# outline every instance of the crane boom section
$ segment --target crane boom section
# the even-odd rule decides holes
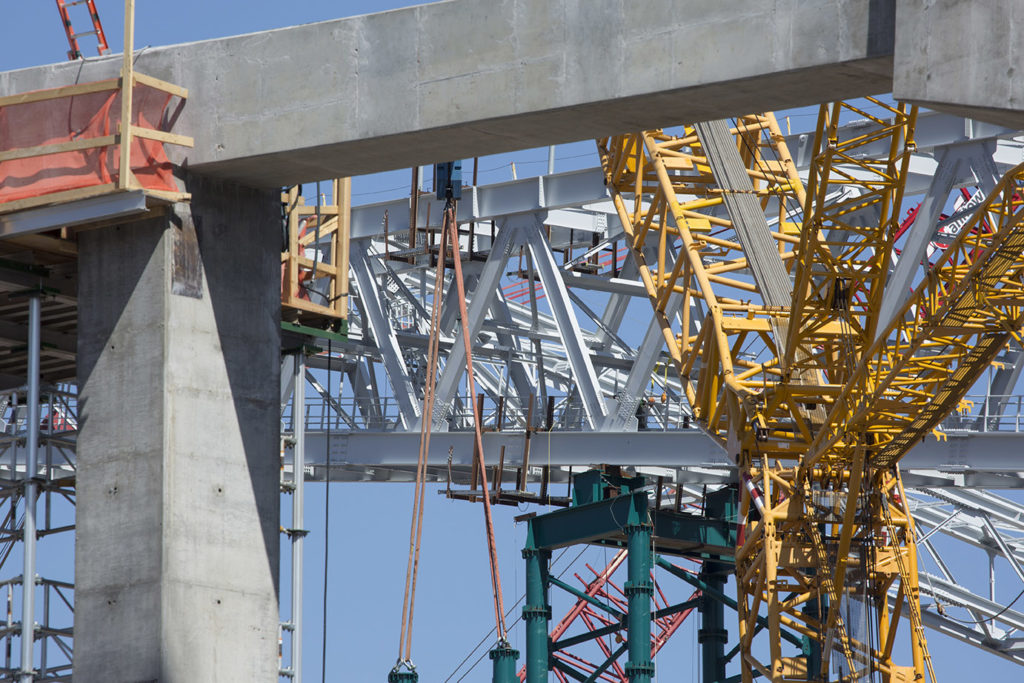
[[[867,671],[882,671],[891,682],[931,673],[920,619],[912,522],[899,497],[899,473],[875,466],[875,449],[897,437],[881,437],[870,410],[859,411],[878,389],[891,401],[906,383],[896,367],[910,361],[900,348],[873,345],[913,140],[915,109],[868,99],[873,114],[862,104],[838,103],[821,107],[809,180],[804,190],[772,113],[742,117],[726,128],[721,122],[607,138],[598,142],[603,167],[627,240],[698,423],[734,457],[746,484],[742,505],[747,535],[736,556],[743,682],[762,674],[772,681],[813,680],[829,671],[830,660],[844,680],[861,680]],[[912,667],[894,665],[891,652],[898,620],[885,601],[886,590],[897,582],[910,603]],[[851,596],[857,594],[870,616],[878,642],[849,627]],[[804,633],[812,644],[802,656],[784,657],[780,637],[782,626]],[[852,135],[839,138],[839,124],[852,114],[864,119]],[[864,435],[851,436],[845,427],[854,413],[865,421]],[[764,610],[770,627],[762,633],[757,621]],[[884,388],[883,371],[898,372]],[[668,306],[670,298],[679,297],[681,306]]]

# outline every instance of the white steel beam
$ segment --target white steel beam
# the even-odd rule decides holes
[[[519,231],[513,219],[507,219],[499,231],[485,263],[480,273],[474,295],[468,303],[467,312],[467,324],[470,333],[471,341],[475,341],[483,325],[492,299],[499,284],[508,258],[517,241]],[[455,341],[450,350],[436,387],[434,414],[430,417],[435,428],[443,424],[459,382],[466,368],[465,345],[462,340],[461,326],[457,331]]]
[[[533,177],[485,186],[476,186],[463,189],[463,199],[457,204],[457,219],[460,224],[474,221],[478,223],[518,214],[544,212],[580,206],[605,199],[608,195],[601,169],[592,168],[553,175]],[[387,212],[389,233],[400,233],[409,230],[410,207],[408,197],[403,199],[353,207],[351,219],[351,236],[354,241],[383,235],[383,218]],[[442,224],[443,202],[418,202],[417,226],[438,226]],[[577,220],[588,220],[568,214],[557,214],[553,217],[558,223],[567,222],[574,225]]]
[[[909,230],[898,261],[886,282],[879,314],[879,335],[888,328],[888,323],[911,294],[914,277],[919,273],[929,243],[933,240],[936,225],[954,186],[958,168],[964,160],[963,146],[942,148],[937,154],[938,165],[913,223]]]
[[[630,428],[635,429],[636,420],[635,413],[637,405],[643,398],[644,389],[666,344],[663,330],[657,319],[651,319],[641,344],[637,349],[632,368],[625,382],[603,422],[601,429],[605,432],[612,432]],[[668,319],[673,319],[680,309],[683,297],[678,292],[673,292],[666,303],[665,314]]]
[[[367,244],[353,243],[350,257],[351,269],[360,291],[360,302],[370,329],[376,341],[399,408],[401,421],[405,429],[414,429],[420,415],[420,407],[394,330],[383,308],[383,301],[372,267]]]
[[[525,365],[522,360],[522,349],[519,337],[503,331],[496,331],[497,340],[503,346],[509,349],[506,362],[507,372],[516,391],[515,396],[509,392],[508,398],[514,404],[520,405],[532,395],[536,397],[536,388]],[[490,314],[492,319],[510,328],[513,326],[507,300],[502,290],[498,288],[497,295],[490,305]]]
[[[583,405],[586,422],[590,429],[594,429],[604,417],[604,408],[599,385],[589,352],[584,345],[581,331],[564,283],[560,275],[552,253],[541,230],[542,224],[535,219],[534,224],[523,228],[524,237],[533,257],[533,262],[543,286],[564,346]]]

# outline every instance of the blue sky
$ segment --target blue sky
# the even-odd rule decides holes
[[[327,681],[383,681],[396,656],[412,486],[399,484],[335,484],[331,490],[331,530],[326,623]],[[424,681],[443,681],[492,625],[481,507],[445,499],[429,486],[413,655]],[[135,47],[193,41],[395,8],[410,4],[401,0],[349,0],[343,3],[314,0],[284,4],[267,0],[204,2],[184,0],[162,3],[138,3]],[[62,61],[68,46],[53,2],[21,2],[8,6],[5,21],[0,22],[0,71]],[[320,681],[321,663],[325,490],[321,484],[307,487],[306,528],[312,532],[307,540],[305,680]],[[1018,667],[936,635],[930,637],[940,676],[948,680],[983,671],[993,680],[1009,680],[1020,675]],[[498,507],[495,516],[507,607],[511,607],[523,590],[521,550],[526,529],[512,519],[526,510]],[[690,619],[658,660],[659,680],[695,680],[697,670],[696,619]],[[545,149],[481,159],[481,183],[510,179],[514,160],[521,176],[544,171]],[[379,201],[408,193],[408,170],[354,180],[355,203]],[[113,51],[120,51],[123,3],[116,0],[96,0]],[[592,142],[559,146],[557,171],[589,165]],[[591,549],[581,558],[599,570],[611,555],[602,549]],[[813,126],[813,118],[804,111],[794,113],[793,128]],[[466,681],[489,681],[485,660]],[[690,593],[667,579],[665,588],[682,599]],[[74,14],[78,30],[85,30],[88,23],[84,14]],[[522,648],[521,630],[512,630],[513,645]],[[89,37],[82,40],[87,56],[95,54]],[[282,540],[283,564],[287,575],[287,541]],[[555,604],[555,617],[565,611],[565,601]]]

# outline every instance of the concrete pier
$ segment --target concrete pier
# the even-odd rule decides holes
[[[193,177],[188,183],[194,202],[145,221],[98,229],[80,235],[79,339],[78,344],[81,426],[78,447],[75,642],[75,681],[135,682],[140,681],[268,681],[277,679],[279,507],[278,386],[279,358],[279,203],[275,194]]]
[[[1024,3],[989,0],[949,0],[941,3],[928,0],[899,0],[897,7],[898,35],[895,46],[893,91],[894,97],[958,115],[981,119],[1016,129],[1024,128]]]

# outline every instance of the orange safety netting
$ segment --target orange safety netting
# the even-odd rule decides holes
[[[120,89],[49,99],[0,107],[0,151],[4,151],[101,137],[117,133],[120,118],[121,96]],[[117,182],[119,171],[119,145],[110,145],[74,151],[66,151],[0,162],[0,203],[65,191]],[[161,142],[133,137],[131,141],[131,168],[140,186],[146,189],[176,191],[171,165]],[[133,125],[155,130],[163,119],[171,94],[137,83],[133,92]]]

